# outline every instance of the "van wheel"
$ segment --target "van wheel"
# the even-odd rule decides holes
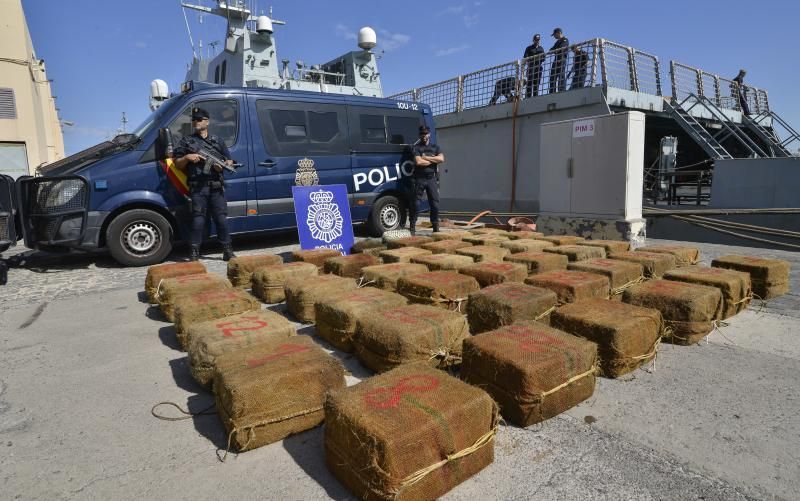
[[[106,234],[106,241],[111,254],[116,261],[125,266],[146,266],[159,263],[165,259],[172,250],[171,227],[168,221],[161,215],[156,212],[145,209],[134,209],[121,213],[109,224]]]
[[[376,237],[381,236],[384,232],[401,228],[405,225],[406,219],[406,211],[405,206],[396,196],[388,195],[378,199],[371,210],[368,222],[368,228],[371,235]]]

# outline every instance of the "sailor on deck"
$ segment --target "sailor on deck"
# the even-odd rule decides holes
[[[540,44],[541,37],[538,33],[533,36],[532,43],[525,50],[523,57],[527,60],[526,79],[526,98],[533,96],[537,96],[539,92],[539,86],[542,75],[542,67],[544,60],[545,51]]]
[[[569,41],[563,34],[562,28],[555,28],[551,35],[557,40],[549,52],[554,53],[549,75],[549,93],[562,92],[566,90],[566,68],[567,62]]]

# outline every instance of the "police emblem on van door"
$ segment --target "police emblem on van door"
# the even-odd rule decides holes
[[[314,161],[308,158],[305,158],[298,160],[298,167],[296,171],[295,182],[296,186],[311,186],[319,184],[319,180],[317,172],[314,166]]]
[[[342,235],[343,219],[337,203],[333,202],[334,196],[332,192],[323,190],[319,190],[311,193],[309,197],[313,203],[309,205],[306,222],[313,238],[319,240],[329,243],[338,238]]]

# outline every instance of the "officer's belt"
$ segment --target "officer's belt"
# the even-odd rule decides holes
[[[216,181],[210,180],[208,181],[190,181],[189,184],[191,189],[206,187],[207,186],[212,189],[221,189],[225,186],[223,181]]]

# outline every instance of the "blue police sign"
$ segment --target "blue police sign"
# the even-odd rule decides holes
[[[328,248],[336,250],[345,255],[349,254],[354,241],[353,231],[346,185],[318,185],[316,186],[293,186],[292,190],[297,224],[301,248],[305,250],[320,248]]]

